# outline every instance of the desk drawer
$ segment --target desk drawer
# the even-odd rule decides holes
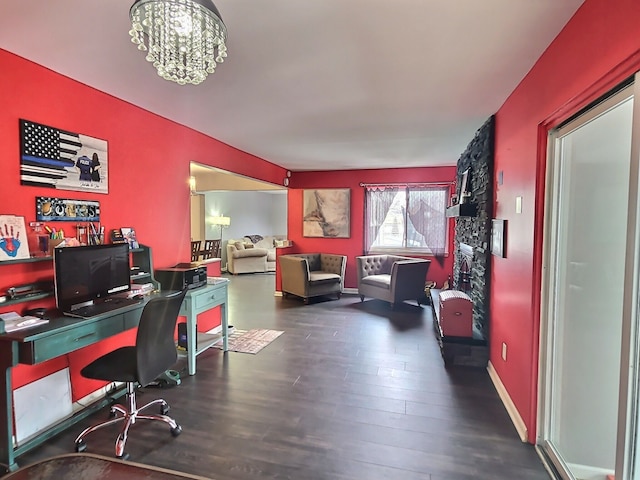
[[[226,294],[226,289],[222,288],[218,288],[220,289],[211,290],[203,293],[196,296],[192,297],[193,305],[195,311],[199,312],[220,304],[225,301]]]
[[[114,335],[123,331],[124,325],[124,315],[121,314],[86,324],[81,323],[76,327],[69,330],[38,339],[32,342],[19,344],[19,359],[20,363],[29,364],[36,364],[51,359],[78,349]]]

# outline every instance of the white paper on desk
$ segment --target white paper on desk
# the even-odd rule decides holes
[[[9,321],[14,321],[20,318],[22,318],[17,312],[13,311],[12,312],[8,312],[0,314],[0,320],[2,320],[6,322]]]
[[[207,277],[207,284],[211,285],[225,282],[229,281],[228,279],[221,277]]]
[[[49,320],[32,316],[27,316],[23,317],[15,312],[9,312],[4,314],[0,314],[0,318],[4,321],[5,332],[12,332],[30,328],[40,325],[48,323]]]

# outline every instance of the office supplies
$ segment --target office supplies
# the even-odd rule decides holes
[[[8,333],[25,329],[48,323],[48,319],[39,318],[31,316],[26,316],[24,317],[13,311],[0,314],[0,318],[4,325],[4,330]]]
[[[32,296],[53,291],[53,286],[52,282],[48,281],[41,282],[37,282],[29,284],[22,285],[10,287],[7,290],[7,295],[9,299],[13,300],[22,298],[26,298]]]
[[[37,308],[27,309],[24,313],[25,316],[32,316],[40,318],[46,318],[47,310],[47,309],[43,307],[41,307]]]

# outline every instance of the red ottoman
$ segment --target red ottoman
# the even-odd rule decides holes
[[[473,333],[472,328],[473,317],[472,314],[472,302],[469,296],[462,291],[452,290],[444,290],[439,293],[439,300],[440,304],[439,317],[440,328],[443,336],[466,337],[472,337]]]

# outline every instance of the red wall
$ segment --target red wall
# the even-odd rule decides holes
[[[153,247],[154,267],[170,266],[190,259],[189,162],[194,161],[279,185],[287,170],[240,151],[207,136],[136,107],[4,51],[0,49],[0,161],[2,166],[1,213],[24,216],[27,223],[35,219],[35,196],[99,200],[101,209],[101,221],[107,230],[124,226],[135,226],[139,242]],[[19,162],[19,118],[25,119],[107,140],[109,159],[109,193],[105,195],[84,192],[64,191],[20,185]],[[79,369],[95,357],[125,342],[131,343],[135,332],[131,331],[109,340],[39,366],[20,366],[14,370],[14,385],[18,386],[69,365],[74,380],[74,400],[96,387],[87,381],[76,381]],[[51,262],[29,264],[0,265],[0,292],[12,285],[27,283],[40,278],[52,278]],[[41,305],[52,306],[51,300],[0,308],[0,312]],[[71,225],[62,225],[68,234],[76,232]]]
[[[491,257],[491,361],[527,427],[530,441],[535,441],[539,320],[539,303],[544,194],[545,131],[640,68],[639,51],[640,2],[636,0],[587,0],[496,114],[495,173],[503,172],[504,183],[496,187],[494,216],[508,220],[507,258]],[[24,215],[28,221],[34,218],[34,196],[52,194],[52,190],[19,186],[19,154],[18,121],[19,117],[109,140],[110,176],[109,195],[68,192],[59,196],[100,200],[104,226],[111,228],[127,225],[135,226],[140,241],[153,246],[156,266],[169,265],[188,258],[189,222],[187,177],[189,159],[277,184],[283,179],[285,170],[184,127],[144,111],[0,50],[0,152],[3,172],[0,196],[4,213]],[[354,257],[362,253],[362,218],[363,192],[358,183],[452,180],[454,171],[439,169],[414,169],[293,173],[289,198],[289,234],[297,251],[343,252],[348,255],[346,286],[355,287]],[[352,230],[350,239],[311,239],[302,237],[301,190],[305,188],[352,188]],[[51,273],[44,265],[1,266],[0,289]],[[441,282],[451,270],[451,256],[440,270],[433,263],[428,278]],[[44,374],[41,367],[19,367],[19,378]],[[502,341],[508,344],[508,361],[503,363],[500,353]],[[515,197],[522,196],[523,214],[515,214]]]
[[[294,172],[291,179],[288,197],[288,235],[294,246],[289,253],[298,252],[321,252],[348,255],[345,281],[346,288],[357,288],[355,265],[355,256],[363,255],[364,241],[364,189],[359,183],[443,182],[453,182],[456,176],[456,166],[449,167],[392,169],[388,170],[350,170],[334,171]],[[351,193],[351,238],[341,239],[307,238],[302,236],[302,190],[311,188],[349,188]],[[432,257],[425,257],[432,260],[427,276],[428,280],[436,281],[439,287],[451,275],[453,267],[453,250],[454,220],[449,220],[450,254],[440,262]],[[280,289],[279,277],[276,288]],[[451,159],[454,164],[456,159]]]
[[[614,86],[640,67],[637,55],[640,44],[640,3],[636,0],[587,0],[496,114],[495,173],[503,172],[504,183],[496,187],[494,216],[508,220],[507,251],[505,259],[492,256],[490,312],[491,332],[490,360],[529,430],[529,442],[535,442],[536,434],[539,331],[540,319],[541,257],[543,229],[545,165],[547,128],[554,126]],[[522,214],[515,214],[516,196],[523,196]],[[507,362],[501,359],[501,342],[508,344]]]

